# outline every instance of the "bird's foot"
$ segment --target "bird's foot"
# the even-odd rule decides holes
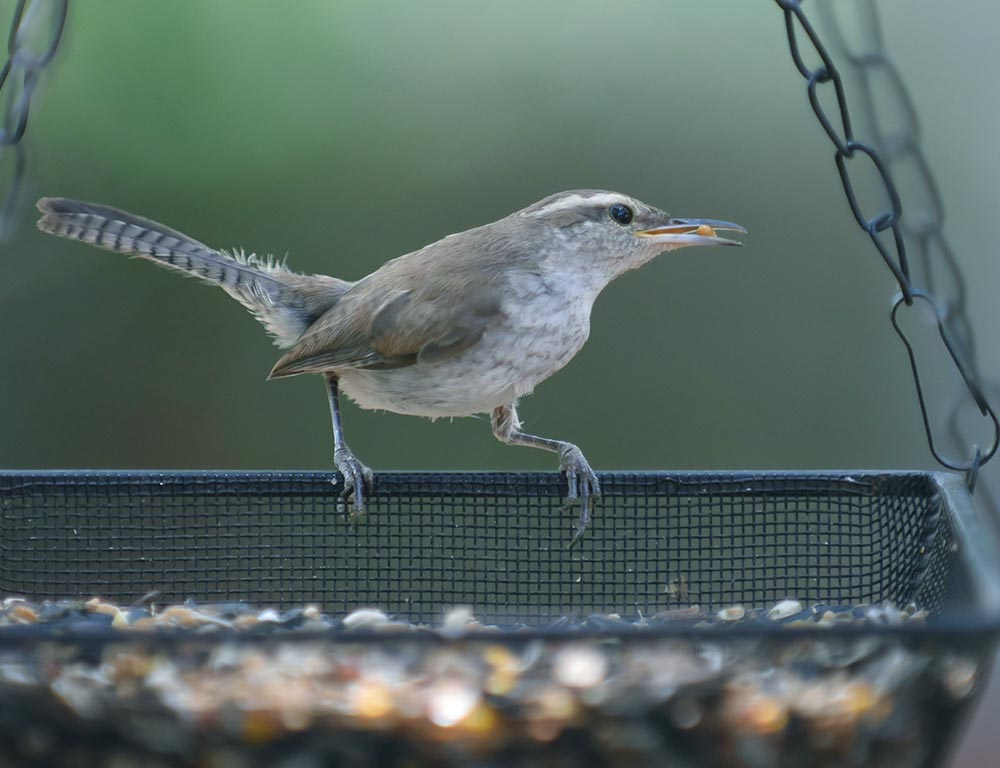
[[[365,506],[366,494],[372,493],[373,485],[373,471],[358,460],[351,450],[345,446],[335,450],[334,459],[335,465],[343,477],[343,488],[338,498],[346,520],[355,526],[363,520],[365,513]],[[348,504],[352,499],[354,504]],[[336,479],[332,482],[336,484]]]
[[[567,511],[579,504],[580,513],[575,534],[568,545],[568,549],[576,545],[583,535],[590,520],[595,503],[600,499],[601,492],[599,480],[580,449],[575,445],[567,443],[559,450],[560,462],[560,469],[566,473],[568,484],[567,504],[561,510]]]

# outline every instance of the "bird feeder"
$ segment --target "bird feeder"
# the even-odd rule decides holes
[[[977,515],[962,477],[947,473],[651,473],[603,475],[605,513],[615,520],[568,550],[559,513],[564,481],[553,474],[383,474],[368,523],[354,531],[343,523],[326,474],[35,472],[0,474],[0,592],[32,597],[7,600],[1,611],[0,756],[57,765],[67,745],[99,765],[110,749],[133,760],[183,766],[236,754],[240,765],[267,765],[301,752],[321,764],[398,765],[776,765],[935,765],[986,675],[1000,617],[1000,553],[994,531]],[[136,585],[156,585],[159,593],[141,600]]]

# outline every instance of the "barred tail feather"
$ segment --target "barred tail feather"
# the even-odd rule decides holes
[[[348,283],[331,278],[299,275],[278,264],[252,256],[232,255],[210,247],[159,223],[107,206],[60,198],[42,198],[37,205],[43,215],[37,225],[42,232],[152,261],[219,286],[251,311],[275,338],[279,346],[290,346],[317,316],[333,305]]]

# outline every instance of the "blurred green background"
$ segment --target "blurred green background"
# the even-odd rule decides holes
[[[320,2],[102,0],[72,3],[64,42],[34,101],[28,130],[29,170],[20,231],[3,248],[0,319],[7,343],[0,375],[0,467],[330,468],[332,448],[324,390],[319,377],[264,382],[277,353],[255,321],[222,292],[121,257],[43,236],[34,230],[30,202],[39,195],[62,195],[115,205],[176,227],[209,244],[284,255],[297,270],[357,279],[387,260],[452,232],[492,221],[557,190],[593,186],[626,192],[678,215],[724,218],[747,225],[746,248],[680,250],[618,280],[596,303],[590,341],[576,359],[521,404],[528,430],[578,442],[597,469],[931,467],[904,352],[887,319],[894,282],[850,214],[837,178],[832,149],[808,107],[804,82],[791,65],[779,8],[766,0],[569,2]],[[994,257],[1000,102],[987,68],[994,60],[1000,4],[962,4],[960,12],[931,0],[882,1],[888,46],[911,85],[923,123],[923,141],[947,202],[949,232],[969,281],[969,308],[985,372],[998,373],[1000,263]],[[555,468],[551,455],[497,444],[485,418],[438,422],[345,407],[348,442],[375,469]],[[929,326],[916,316],[908,321],[926,343],[925,375],[936,412],[944,415],[958,392]],[[881,203],[860,169],[859,186],[872,211]],[[970,419],[970,440],[989,437]],[[8,19],[15,3],[0,1],[0,18]]]
[[[701,249],[668,255],[613,284],[597,302],[590,342],[572,363],[521,404],[528,429],[575,440],[598,468],[901,467],[930,465],[905,358],[886,318],[894,283],[846,208],[828,144],[807,106],[803,82],[791,66],[778,7],[769,2],[561,3],[176,2],[164,4],[106,0],[73,4],[63,46],[32,107],[28,188],[19,235],[10,243],[0,316],[8,341],[0,382],[4,440],[0,465],[15,467],[178,467],[327,468],[332,462],[324,386],[318,377],[264,382],[277,353],[254,320],[220,291],[120,257],[40,235],[29,202],[42,193],[109,203],[161,221],[212,244],[288,256],[293,268],[357,279],[392,257],[459,230],[486,223],[562,188],[595,187],[624,191],[680,215],[727,218],[750,228],[743,251]],[[925,124],[927,146],[949,204],[949,228],[971,281],[971,304],[987,370],[996,370],[997,265],[991,262],[992,216],[998,108],[969,77],[985,60],[1000,9],[953,16],[931,2],[885,3],[888,41],[914,88]],[[483,418],[437,423],[346,407],[346,430],[354,450],[374,468],[552,468],[551,455],[498,445]]]

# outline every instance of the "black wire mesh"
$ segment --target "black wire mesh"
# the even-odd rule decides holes
[[[536,631],[488,632],[286,632],[114,631],[86,622],[7,626],[0,635],[0,763],[51,765],[214,765],[218,750],[252,768],[298,757],[318,765],[809,765],[938,766],[987,671],[1000,621],[1000,555],[990,522],[976,513],[961,476],[918,472],[607,474],[600,479],[606,495],[583,542],[568,550],[577,513],[561,509],[564,478],[555,474],[386,474],[377,476],[367,522],[355,530],[344,519],[327,473],[139,472],[0,472],[0,592],[38,599],[100,596],[124,605],[155,589],[161,603],[238,601],[294,608],[313,601],[335,616],[365,605],[379,607],[407,621],[437,624],[448,607],[468,606],[483,623],[526,624]],[[930,619],[895,623],[872,619],[819,628],[763,620],[702,627],[678,621],[629,622],[683,606],[765,608],[789,596],[807,604],[916,603]],[[435,702],[455,675],[490,669],[496,655],[526,662],[516,687],[483,700],[498,724],[474,737],[432,723]],[[558,740],[532,736],[549,715],[533,697],[557,686],[558,662],[581,653],[616,670],[564,724]],[[371,720],[348,694],[390,684],[408,705],[409,720]],[[565,620],[596,613],[622,616],[593,627]],[[322,687],[322,694],[302,699],[302,681]],[[310,663],[330,670],[315,680]],[[643,686],[648,674],[670,681]]]
[[[853,605],[889,601],[901,606],[913,601],[933,612],[954,611],[971,592],[967,574],[955,567],[956,541],[937,486],[930,474],[606,474],[601,481],[606,493],[591,530],[579,546],[568,550],[575,513],[561,509],[562,480],[557,474],[379,474],[367,521],[355,530],[344,521],[327,473],[0,473],[0,591],[39,599],[97,595],[127,604],[150,590],[161,590],[160,601],[247,601],[288,607],[316,601],[332,614],[375,605],[412,622],[436,622],[449,606],[470,606],[481,621],[544,626],[563,617],[613,612],[630,619],[693,603],[712,610],[731,605],[766,606],[784,598]]]

